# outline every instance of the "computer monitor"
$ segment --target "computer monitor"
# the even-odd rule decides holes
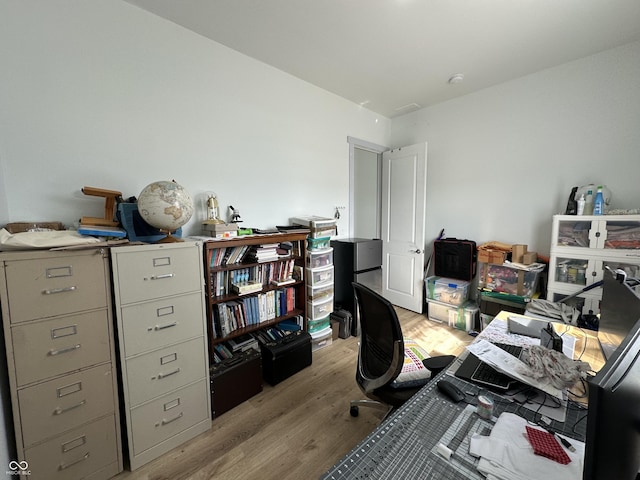
[[[600,303],[600,317],[598,329],[598,337],[605,359],[609,358],[626,336],[640,317],[640,298],[631,285],[632,280],[623,281],[623,279],[615,277],[615,272],[604,271],[602,299]]]
[[[599,372],[589,380],[588,408],[583,479],[594,480],[631,480],[637,478],[640,467],[640,316],[636,322]]]

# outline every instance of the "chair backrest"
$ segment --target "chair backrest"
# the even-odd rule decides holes
[[[401,327],[394,307],[388,300],[369,288],[357,282],[353,282],[356,304],[359,311],[360,331],[361,331],[356,379],[361,388],[366,392],[371,392],[395,380],[402,370],[404,359],[404,345]]]

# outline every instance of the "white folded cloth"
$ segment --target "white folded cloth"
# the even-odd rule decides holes
[[[0,231],[0,250],[41,249],[45,249],[57,247],[71,246],[91,244],[100,242],[99,238],[79,234],[78,232],[69,230],[22,232],[14,234],[9,233],[6,229],[2,228]]]
[[[539,455],[535,455],[532,447],[527,437],[525,427],[528,426],[541,430],[545,429],[530,424],[523,418],[511,413],[503,413],[497,420],[489,436],[474,435],[471,439],[470,451],[472,455],[481,457],[477,469],[490,480],[578,480],[582,479],[584,453],[584,443],[573,439],[568,440],[576,448],[575,452],[566,451],[571,460],[570,464],[564,465]]]

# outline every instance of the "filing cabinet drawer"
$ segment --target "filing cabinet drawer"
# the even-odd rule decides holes
[[[203,421],[209,420],[207,401],[208,395],[208,379],[203,379],[202,381],[161,397],[131,410],[131,420],[136,427],[132,433],[133,451],[136,455]]]
[[[136,405],[169,391],[177,389],[207,376],[202,359],[204,354],[204,338],[200,337],[186,342],[168,347],[143,355],[131,358],[126,361],[127,378],[130,402],[132,406]]]
[[[5,267],[8,297],[10,298],[11,324],[42,318],[57,316],[90,309],[105,308],[107,301],[104,261],[101,255],[96,253],[90,256],[67,256],[59,258],[49,258],[8,261]]]
[[[116,422],[114,416],[108,416],[38,445],[25,450],[25,458],[28,463],[31,474],[28,478],[35,480],[39,479],[48,480],[74,480],[86,477],[100,471],[105,474],[100,478],[109,478],[117,474],[120,470],[118,464]]]
[[[154,250],[140,251],[129,251],[117,250],[113,253],[117,259],[118,294],[122,305],[189,292],[201,291],[203,280],[193,273],[199,271],[202,260],[198,253],[197,246],[192,248],[159,248]]]
[[[12,327],[13,343],[17,386],[22,385],[100,363],[110,361],[110,338],[108,324],[108,314],[106,310],[90,312]]]
[[[111,364],[107,364],[38,384],[18,391],[23,440],[24,445],[31,445],[48,437],[52,437],[60,433],[79,426],[94,419],[114,412],[114,397]]]
[[[191,338],[204,335],[204,326],[202,320],[202,296],[200,292],[144,303],[129,305],[122,308],[121,312],[125,353],[127,357],[172,343],[176,343]]]

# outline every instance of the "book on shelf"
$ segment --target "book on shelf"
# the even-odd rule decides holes
[[[213,322],[214,338],[223,338],[229,335],[237,329],[256,326],[263,322],[271,320],[286,315],[295,309],[295,287],[288,287],[259,293],[220,303],[213,307]]]
[[[278,280],[272,280],[271,283],[272,285],[279,286],[283,286],[295,283],[296,280],[292,278],[288,278],[290,279]]]
[[[252,348],[258,350],[259,350],[258,342],[251,334],[245,334],[238,337],[228,340],[227,343],[230,346],[233,353],[245,351]]]
[[[244,295],[258,292],[262,290],[263,286],[262,282],[254,281],[248,281],[244,282],[232,283],[232,291],[240,295]]]

